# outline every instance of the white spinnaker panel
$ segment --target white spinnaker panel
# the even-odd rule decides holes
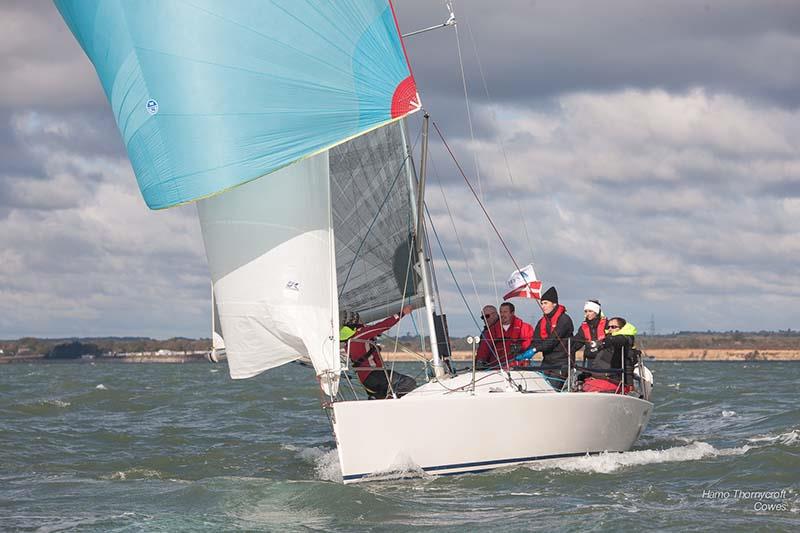
[[[297,162],[279,171],[216,196],[196,202],[223,333],[231,378],[247,378],[305,355],[310,356],[318,376],[331,375],[330,387],[322,384],[325,391],[335,393],[340,369],[338,338],[338,312],[333,235],[331,224],[328,156],[327,152]]]

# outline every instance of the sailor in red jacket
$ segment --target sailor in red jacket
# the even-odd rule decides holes
[[[481,342],[476,357],[476,361],[484,365],[495,365],[499,363],[506,368],[511,360],[512,362],[516,355],[527,350],[531,343],[533,335],[533,330],[532,326],[515,316],[515,306],[509,302],[504,302],[500,307],[500,319],[489,328],[484,337],[490,342]]]
[[[572,353],[574,354],[582,348],[584,349],[585,367],[591,367],[595,359],[606,360],[610,360],[611,356],[608,348],[601,349],[599,341],[602,341],[606,337],[607,319],[602,313],[600,304],[598,300],[587,300],[584,306],[584,313],[585,319],[576,332],[572,344]]]
[[[344,312],[343,325],[340,331],[340,341],[346,344],[346,350],[359,379],[366,390],[370,399],[384,399],[391,396],[388,377],[391,376],[391,389],[399,398],[417,387],[413,378],[393,371],[385,370],[379,347],[376,342],[377,338],[398,323],[401,318],[412,311],[412,307],[408,305],[402,308],[401,314],[396,314],[372,325],[367,326],[362,323],[357,313]]]

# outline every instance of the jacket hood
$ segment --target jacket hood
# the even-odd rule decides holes
[[[637,333],[637,329],[633,324],[628,322],[621,328],[611,333],[612,336],[620,335],[635,336]]]

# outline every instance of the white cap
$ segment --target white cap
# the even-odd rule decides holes
[[[599,303],[590,300],[585,303],[584,307],[584,311],[589,310],[595,312],[595,313],[600,314],[601,310],[601,307]]]

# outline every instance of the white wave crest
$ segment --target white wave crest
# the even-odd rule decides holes
[[[772,444],[777,443],[785,445],[794,445],[800,443],[800,429],[794,429],[788,432],[775,435],[764,435],[746,439],[750,442],[755,443],[764,442]]]
[[[302,448],[289,444],[283,444],[282,448],[295,452],[299,458],[309,463],[314,465],[316,475],[320,480],[338,482],[342,482],[342,475],[339,463],[339,459],[337,450],[318,447]]]
[[[731,410],[723,410],[722,412],[722,416],[725,417],[731,417],[736,415],[736,412]]]
[[[61,408],[65,408],[70,406],[71,404],[70,402],[58,399],[48,399],[40,402],[41,405],[52,405]]]
[[[432,475],[427,473],[408,456],[397,456],[388,469],[377,471],[365,476],[364,480],[374,479],[387,480],[395,480],[413,478],[432,477]]]
[[[527,465],[530,469],[543,470],[554,468],[572,472],[611,473],[625,467],[672,462],[693,461],[718,456],[741,455],[747,452],[751,448],[747,445],[735,448],[718,449],[706,442],[696,441],[684,446],[678,446],[660,450],[643,450],[615,453],[604,453],[597,455],[572,458],[549,460]]]
[[[114,473],[109,476],[104,476],[103,479],[116,480],[125,480],[129,478],[136,479],[162,479],[162,473],[156,470],[143,468],[134,468],[123,471],[119,471]]]
[[[107,387],[101,383],[96,386],[95,389],[100,390],[107,390]]]

